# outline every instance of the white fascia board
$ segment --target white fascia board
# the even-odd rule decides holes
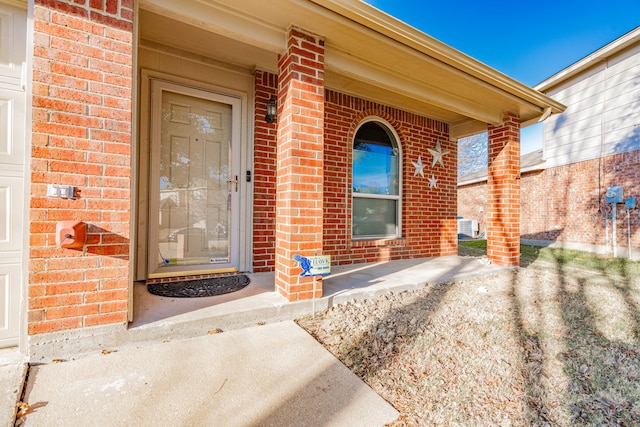
[[[469,180],[464,180],[458,181],[457,186],[460,187],[473,184],[482,183],[487,181],[487,175],[485,174],[484,176]]]
[[[487,181],[487,174],[485,173],[484,175],[473,179],[465,180],[464,178],[457,183],[458,187],[485,182]],[[537,171],[541,171],[546,169],[546,163],[544,160],[543,162],[523,168],[521,168],[520,173],[524,173]]]
[[[550,106],[554,112],[561,112],[565,109],[563,105],[431,37],[361,1],[353,0],[282,0],[280,7],[287,3],[300,9],[296,15],[300,22],[293,22],[281,15],[281,22],[271,22],[270,18],[262,18],[257,9],[268,7],[246,1],[214,0],[181,1],[177,0],[140,0],[140,6],[147,10],[167,16],[173,16],[183,22],[221,34],[277,54],[281,54],[286,46],[286,26],[297,25],[316,32],[330,22],[355,30],[369,40],[379,38],[388,46],[394,47],[390,40],[398,44],[395,48],[406,50],[406,54],[413,52],[415,60],[428,61],[431,65],[444,70],[462,81],[467,80],[471,86],[476,85],[489,89],[504,99],[504,110],[513,110],[518,105],[529,111],[525,120],[531,119],[533,113],[537,118]],[[446,92],[436,93],[424,99],[432,99],[444,108],[455,107],[452,111],[468,111],[470,117],[492,124],[500,123],[495,113],[484,108],[469,108],[469,100],[460,102],[461,94],[443,103],[441,98]],[[405,76],[403,87],[408,90],[410,85],[423,92],[429,83],[414,76]],[[340,51],[340,46],[331,46],[330,41],[326,46],[325,64],[327,68],[344,69],[339,63],[332,64],[332,48]]]
[[[318,4],[398,42],[423,53],[508,93],[523,101],[536,105],[541,109],[541,115],[547,107],[551,107],[554,113],[559,113],[567,109],[564,105],[533,89],[515,80],[455,49],[362,1],[320,0],[309,0]]]
[[[632,45],[640,42],[640,26],[601,48],[559,72],[535,86],[534,89],[543,92],[561,84],[578,74],[591,67],[609,58],[620,51]]]

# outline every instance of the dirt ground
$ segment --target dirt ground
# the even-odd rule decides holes
[[[640,424],[640,278],[629,275],[614,275],[544,263],[512,272],[443,284],[428,284],[421,290],[388,295],[334,307],[322,313],[300,319],[298,323],[401,413],[397,426],[437,425],[442,426],[566,426],[581,425],[631,426]]]

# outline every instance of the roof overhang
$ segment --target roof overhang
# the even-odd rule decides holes
[[[250,0],[200,0],[187,2],[176,0],[140,0],[140,39],[211,58],[248,69],[256,69],[277,73],[277,58],[286,48],[286,35],[289,28],[295,26],[323,37],[325,42],[325,84],[327,88],[433,118],[450,124],[451,137],[455,138],[483,131],[487,126],[500,123],[504,111],[519,113],[522,124],[536,121],[544,112],[559,113],[566,109],[563,105],[367,4],[356,0],[272,0],[265,2]]]
[[[7,5],[16,7],[21,9],[29,7],[28,6],[28,0],[3,0],[3,3],[7,4]]]
[[[482,169],[484,170],[462,177],[458,182],[458,187],[462,187],[465,186],[480,183],[486,183],[488,178],[487,173],[487,169]],[[542,171],[546,169],[546,161],[541,162],[533,165],[522,166],[520,170],[521,174],[532,172]]]
[[[529,153],[522,155],[520,159],[520,170],[521,174],[541,171],[546,169],[546,161],[543,154],[543,149],[539,149]],[[486,183],[488,177],[487,175],[488,169],[484,169],[467,175],[458,180],[458,187],[460,187],[480,183]]]
[[[604,61],[627,48],[640,42],[640,25],[624,35],[587,56],[535,86],[535,90],[537,90],[545,93],[551,89],[560,85],[577,75],[594,66]]]

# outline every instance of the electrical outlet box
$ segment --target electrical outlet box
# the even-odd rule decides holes
[[[606,194],[606,202],[609,203],[623,203],[623,187],[621,186],[612,186],[607,189]]]
[[[73,199],[75,194],[75,187],[71,186],[60,185],[52,184],[47,184],[47,197],[54,197],[68,199]]]
[[[636,198],[634,197],[630,197],[625,199],[625,208],[630,210],[635,209],[637,205],[636,202]]]

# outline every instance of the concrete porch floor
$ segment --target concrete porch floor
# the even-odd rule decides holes
[[[324,296],[316,299],[290,303],[275,291],[274,273],[248,274],[252,282],[242,290],[221,296],[200,298],[167,298],[150,294],[144,284],[136,284],[134,291],[134,320],[129,326],[129,332],[147,339],[160,339],[185,338],[210,333],[219,329],[223,331],[238,329],[268,323],[293,319],[349,301],[374,297],[387,292],[398,292],[420,288],[427,283],[438,283],[457,280],[472,276],[491,274],[508,269],[494,265],[487,265],[475,258],[452,256],[391,261],[387,262],[333,266],[330,275],[322,280]]]

